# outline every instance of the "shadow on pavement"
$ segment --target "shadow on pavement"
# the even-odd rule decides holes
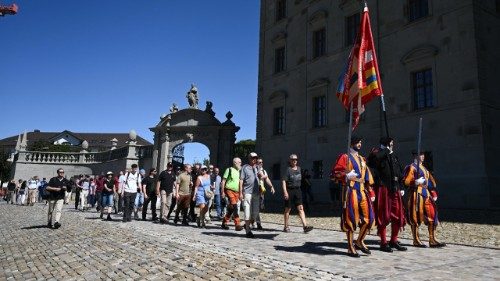
[[[20,228],[23,230],[35,229],[50,228],[47,224],[43,225],[39,225],[24,227]]]
[[[347,242],[307,242],[300,246],[277,246],[273,247],[278,251],[293,252],[298,252],[310,254],[323,255],[342,255],[347,256]],[[336,248],[342,249],[342,251],[337,250]]]
[[[207,235],[217,236],[230,237],[245,237],[245,232],[243,231],[239,231],[241,232],[202,232],[202,234]],[[254,232],[255,238],[252,239],[258,239],[275,240],[273,239],[279,235],[277,234],[263,234]]]

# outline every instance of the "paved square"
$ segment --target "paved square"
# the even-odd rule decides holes
[[[283,233],[281,224],[264,223],[265,231],[255,232],[256,239],[245,238],[243,232],[221,230],[219,222],[210,224],[207,229],[169,225],[155,224],[149,221],[134,221],[125,224],[120,222],[118,216],[111,222],[99,220],[97,212],[80,212],[64,206],[61,229],[53,230],[45,227],[47,207],[43,204],[38,204],[33,207],[11,205],[1,202],[0,206],[1,224],[0,258],[2,265],[0,280],[156,280],[177,279],[200,280],[236,280],[249,279],[272,280],[280,279],[295,280],[311,279],[316,280],[382,280],[387,279],[410,280],[500,280],[500,251],[496,249],[451,245],[442,249],[419,249],[410,247],[407,252],[384,253],[377,250],[378,237],[370,236],[366,239],[372,249],[372,255],[354,259],[345,255],[346,249],[345,235],[341,232],[316,229],[304,235],[299,227],[292,227],[292,233]],[[403,244],[409,244],[410,240],[402,240]]]

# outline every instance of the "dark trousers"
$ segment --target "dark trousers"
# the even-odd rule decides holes
[[[99,210],[101,209],[102,197],[102,192],[100,191],[96,191],[96,195],[95,193],[96,198],[97,208]],[[92,205],[93,207],[95,206],[93,205]]]
[[[176,205],[177,201],[175,196],[172,196],[171,204],[170,207],[169,211],[167,215],[167,218],[170,218],[170,216],[174,209]]]
[[[157,216],[156,210],[157,196],[154,194],[148,194],[147,198],[145,198],[142,209],[142,219],[145,220],[146,218],[148,205],[151,203],[152,219],[155,220],[156,220]]]
[[[78,208],[78,206],[80,202],[80,191],[77,190],[75,193],[75,210],[79,209]]]
[[[189,217],[192,222],[196,221],[196,215],[195,211],[196,203],[195,201],[191,201],[190,203],[189,212]]]
[[[137,193],[133,193],[125,192],[124,193],[123,199],[124,201],[123,207],[124,207],[123,217],[123,221],[131,221],[131,217],[134,206],[135,200]]]

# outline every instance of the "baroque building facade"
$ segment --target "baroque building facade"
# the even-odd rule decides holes
[[[423,117],[423,147],[427,152],[427,165],[437,178],[441,205],[450,208],[498,208],[500,201],[500,179],[495,170],[495,161],[500,155],[499,139],[500,103],[494,96],[499,93],[495,78],[499,76],[500,55],[497,50],[500,39],[500,1],[448,0],[394,0],[380,1],[368,0],[368,4],[385,97],[390,133],[396,141],[396,151],[402,163],[411,162],[411,152],[417,145],[418,118]],[[345,65],[358,29],[362,9],[360,1],[350,0],[261,0],[256,150],[264,157],[266,168],[274,179],[278,180],[285,170],[289,153],[298,153],[301,168],[311,170],[314,193],[321,198],[328,198],[330,169],[336,158],[347,149],[347,115],[335,95],[339,76]],[[362,155],[367,155],[385,133],[380,100],[373,100],[368,106],[355,133],[364,137]]]

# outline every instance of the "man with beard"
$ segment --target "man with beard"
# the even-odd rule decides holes
[[[364,253],[368,255],[372,253],[364,243],[364,239],[370,230],[374,222],[374,215],[372,203],[375,199],[375,195],[371,187],[373,183],[373,178],[364,158],[359,154],[362,144],[362,138],[357,136],[351,136],[349,154],[343,154],[339,156],[332,172],[338,181],[344,185],[343,198],[343,207],[341,221],[341,229],[346,232],[348,243],[348,255],[352,257],[360,257],[355,248],[359,249]],[[354,232],[358,225],[360,228],[357,241],[353,241]]]

